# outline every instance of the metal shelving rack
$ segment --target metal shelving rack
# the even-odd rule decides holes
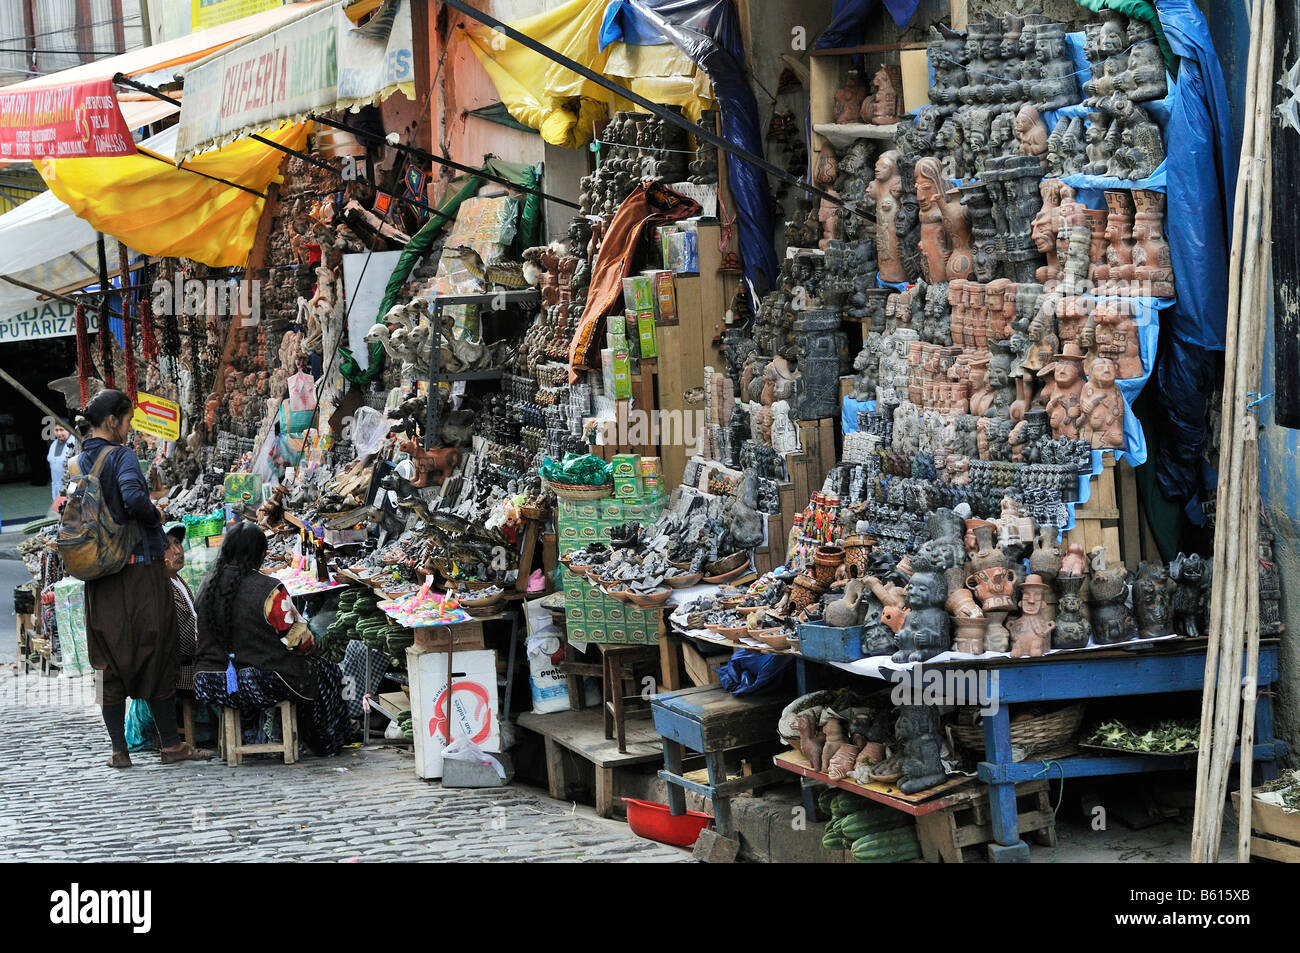
[[[540,292],[533,290],[498,291],[476,294],[438,295],[432,302],[431,320],[432,324],[429,382],[423,449],[430,449],[437,430],[438,402],[437,397],[437,385],[442,382],[463,381],[500,380],[503,375],[503,370],[471,371],[456,373],[441,373],[440,352],[442,340],[442,311],[445,306],[468,305],[501,304],[505,307],[516,305],[540,304],[541,299]]]

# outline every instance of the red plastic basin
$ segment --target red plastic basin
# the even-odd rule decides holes
[[[701,832],[714,819],[711,815],[691,810],[680,816],[673,816],[668,805],[624,797],[629,825],[632,831],[641,837],[680,847],[690,847],[696,842]]]

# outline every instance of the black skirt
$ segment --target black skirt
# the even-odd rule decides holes
[[[88,651],[92,666],[101,673],[102,704],[116,704],[129,697],[149,701],[173,697],[179,662],[172,590],[164,561],[160,557],[151,563],[131,563],[115,574],[86,583],[86,614]]]

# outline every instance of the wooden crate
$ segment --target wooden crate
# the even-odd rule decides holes
[[[1287,813],[1279,806],[1265,802],[1255,795],[1251,807],[1251,822],[1252,832],[1250,851],[1252,858],[1256,858],[1291,863],[1300,863],[1300,814]],[[1240,809],[1240,791],[1231,792],[1234,816],[1238,818]]]
[[[1137,561],[1127,562],[1121,543],[1120,514],[1117,493],[1117,465],[1113,454],[1103,454],[1103,471],[1090,479],[1090,496],[1088,502],[1075,508],[1075,528],[1063,534],[1063,545],[1082,544],[1085,554],[1099,547],[1105,549],[1108,566],[1122,562],[1130,569],[1136,569]]]
[[[968,800],[932,813],[917,816],[917,832],[920,839],[923,859],[927,862],[963,863],[968,859],[964,852],[993,842],[992,822],[988,796],[985,789]],[[1026,782],[1016,785],[1018,833],[1045,831],[1041,839],[1048,846],[1055,846],[1056,841],[1048,783],[1044,780]]]

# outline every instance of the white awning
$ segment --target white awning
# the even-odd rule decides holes
[[[182,159],[246,135],[318,115],[381,101],[399,89],[414,100],[414,70],[410,0],[386,0],[365,25],[356,28],[343,10],[350,0],[335,0],[324,7],[224,49],[186,69],[178,146]]]

